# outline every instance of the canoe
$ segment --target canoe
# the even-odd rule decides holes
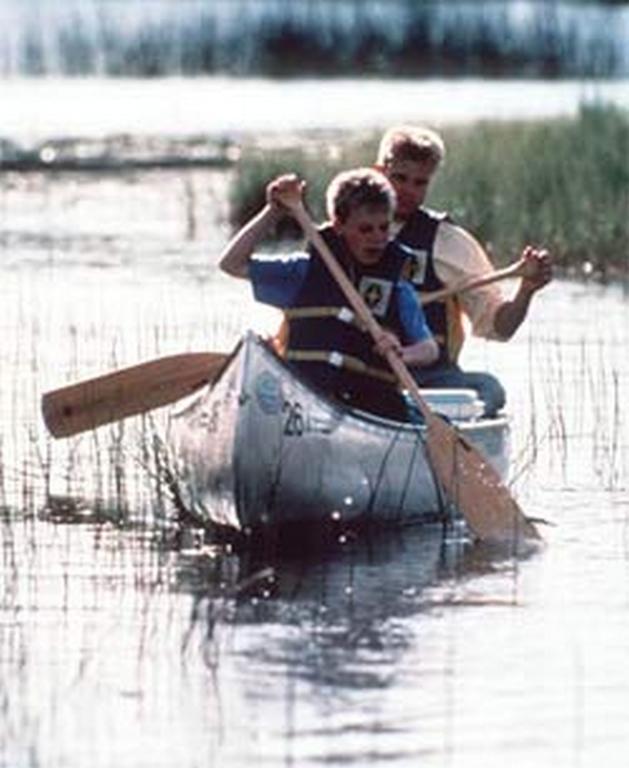
[[[323,527],[350,524],[400,525],[450,519],[458,512],[444,502],[426,455],[425,428],[420,424],[403,424],[343,406],[316,390],[254,334],[249,332],[239,343],[214,383],[179,405],[170,415],[168,435],[172,471],[182,503],[203,524],[232,528],[248,534],[272,526],[313,523]],[[472,390],[421,390],[432,409],[443,414],[484,454],[504,479],[508,468],[509,423],[505,416],[489,419],[481,418],[482,407]]]

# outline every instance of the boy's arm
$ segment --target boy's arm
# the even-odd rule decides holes
[[[405,345],[394,334],[383,330],[381,337],[377,340],[376,350],[385,356],[388,350],[393,350],[402,360],[407,365],[420,367],[429,365],[435,362],[439,355],[439,348],[429,328],[422,308],[418,301],[411,284],[403,280],[397,287],[396,297],[399,313],[405,336]]]
[[[419,367],[424,367],[436,362],[439,356],[439,349],[437,343],[432,336],[416,343],[402,347],[401,356],[404,363],[410,366]]]
[[[439,355],[438,345],[432,336],[423,339],[406,345],[402,344],[395,334],[389,331],[383,330],[376,342],[375,347],[376,351],[386,358],[388,352],[392,351],[400,357],[403,362],[407,365],[415,367],[422,367],[427,366],[435,362]]]
[[[526,317],[534,293],[540,290],[552,280],[552,260],[547,251],[527,246],[522,253],[522,258],[535,266],[532,276],[522,278],[518,289],[512,300],[503,302],[498,308],[494,317],[494,329],[498,337],[502,340],[508,340],[513,336]]]
[[[282,202],[282,195],[288,192],[297,193],[301,198],[305,189],[305,182],[301,180],[294,174],[285,174],[276,178],[267,184],[266,191],[266,204],[263,209],[238,231],[222,252],[219,261],[219,267],[232,276],[249,279],[249,261],[256,247],[282,216],[286,215],[287,211]]]
[[[458,296],[462,306],[470,321],[475,335],[494,340],[505,341],[511,338],[527,316],[533,294],[552,280],[552,259],[546,251],[526,246],[521,254],[533,267],[531,275],[522,278],[516,294],[513,299],[507,301],[498,285],[489,285],[462,293]],[[444,221],[438,229],[434,252],[435,266],[438,276],[448,286],[462,279],[468,279],[489,273],[492,269],[491,263],[481,246],[468,231]]]
[[[249,261],[255,249],[260,242],[268,233],[282,215],[280,210],[276,204],[268,203],[263,209],[241,228],[229,242],[220,255],[219,268],[231,276],[248,279],[249,275]]]

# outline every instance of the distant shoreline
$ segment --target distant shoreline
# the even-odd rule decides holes
[[[19,151],[33,151],[48,142],[93,141],[130,137],[146,146],[162,140],[212,142],[217,145],[240,144],[263,138],[269,143],[293,133],[298,140],[315,135],[378,131],[394,122],[420,122],[438,126],[469,123],[481,120],[516,121],[575,116],[582,104],[612,104],[629,110],[629,80],[484,80],[475,78],[410,80],[352,79],[314,80],[274,80],[259,78],[202,77],[143,80],[96,78],[13,78],[0,80],[3,110],[0,140],[5,142],[2,158],[9,161],[10,143]]]

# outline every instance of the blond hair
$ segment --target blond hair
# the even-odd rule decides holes
[[[393,187],[387,178],[380,172],[372,168],[358,168],[340,173],[334,177],[328,187],[326,194],[326,206],[327,214],[330,220],[344,223],[352,211],[363,206],[381,208],[385,208],[390,212],[395,211],[396,201],[396,195]]]
[[[410,160],[416,162],[432,162],[436,167],[442,162],[446,155],[445,145],[440,135],[434,131],[422,126],[407,126],[403,125],[391,128],[386,131],[380,142],[377,160],[378,165],[385,166],[395,160]]]

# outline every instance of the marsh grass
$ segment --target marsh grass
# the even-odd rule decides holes
[[[449,155],[433,186],[427,204],[450,212],[455,221],[469,229],[484,243],[499,265],[514,259],[525,242],[548,246],[560,267],[606,277],[618,274],[628,276],[629,232],[629,114],[615,107],[582,106],[576,118],[527,123],[485,122],[471,126],[443,129]],[[232,225],[239,226],[264,204],[264,185],[277,174],[294,171],[308,180],[308,203],[314,215],[322,221],[325,188],[333,176],[342,170],[375,162],[378,135],[355,142],[314,144],[277,150],[245,148],[233,178],[230,196]],[[279,236],[295,231],[285,225]]]
[[[526,393],[526,408],[514,409],[514,445],[511,479],[517,486],[524,483],[548,484],[550,478],[566,489],[580,488],[593,482],[606,491],[615,491],[625,488],[629,480],[628,452],[629,446],[629,424],[622,406],[623,382],[626,378],[626,365],[623,359],[623,344],[619,339],[585,338],[566,339],[539,336],[529,346],[529,370],[543,372],[529,378]]]

